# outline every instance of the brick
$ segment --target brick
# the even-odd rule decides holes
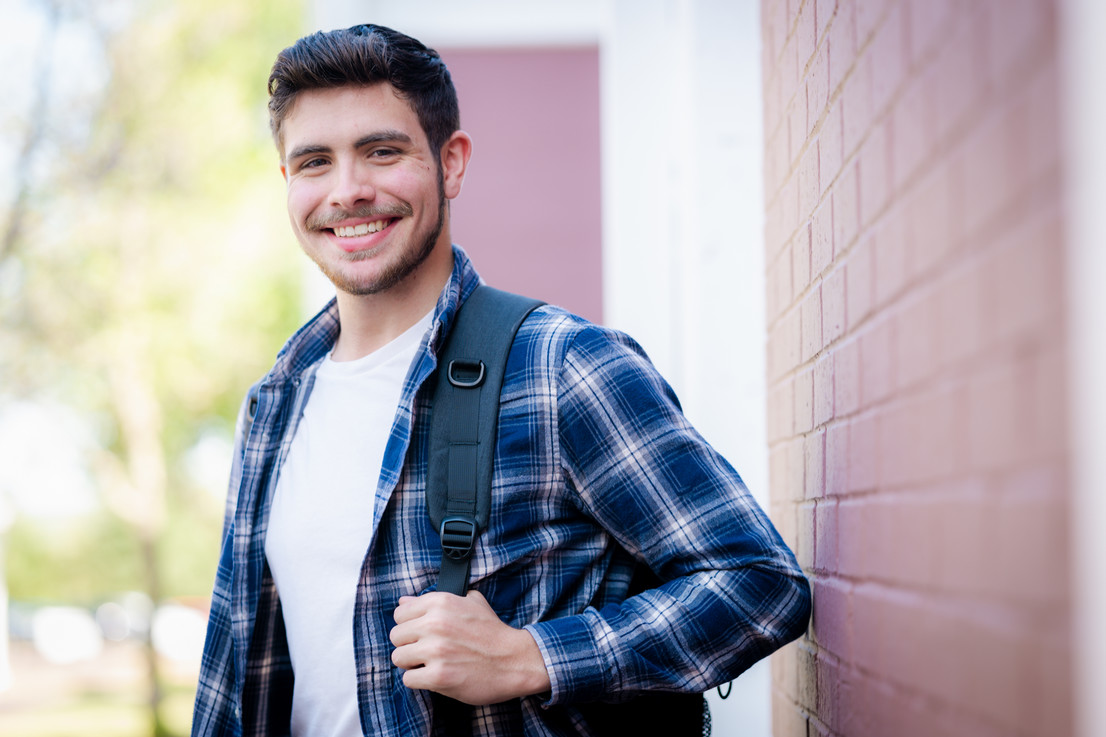
[[[825,431],[816,431],[806,437],[804,450],[805,460],[805,498],[814,499],[824,496],[825,490]]]
[[[863,47],[880,26],[888,6],[892,4],[893,0],[865,0],[856,4],[856,15],[855,19],[857,46]]]
[[[795,41],[797,45],[797,60],[800,73],[807,68],[810,61],[814,54],[816,46],[817,31],[814,2],[807,2],[800,5],[795,32]]]
[[[821,191],[820,195],[825,195],[839,176],[842,162],[842,104],[837,100],[830,108],[823,123],[819,138],[819,179]]]
[[[800,201],[799,208],[800,218],[805,221],[812,215],[820,200],[821,192],[819,186],[819,158],[817,141],[811,141],[802,157],[799,167],[799,191]]]
[[[868,550],[868,532],[870,524],[868,517],[869,506],[866,498],[843,497],[837,501],[837,573],[843,577],[854,580],[867,578],[868,566],[872,560]],[[854,620],[854,625],[859,636],[853,644],[855,650],[861,650],[868,642],[869,633]]]
[[[833,353],[834,363],[834,395],[835,417],[839,418],[849,416],[860,409],[860,379],[859,340],[854,339],[843,344]]]
[[[972,376],[969,383],[968,404],[968,446],[975,468],[982,470],[1000,470],[1017,463],[1024,454],[1030,451],[1024,423],[1029,417],[1020,401],[1028,382],[1024,369],[1017,364],[993,363]]]
[[[873,66],[872,89],[873,112],[878,116],[891,104],[895,95],[907,77],[910,60],[909,35],[906,26],[907,15],[903,5],[900,1],[892,6],[878,29],[872,42],[872,52],[876,62]]]
[[[894,322],[889,319],[882,319],[860,337],[861,406],[868,408],[886,400],[891,396],[896,386],[894,346]]]
[[[910,262],[914,265],[913,274],[923,279],[940,269],[947,268],[947,257],[953,252],[961,229],[954,219],[954,201],[958,197],[959,185],[958,170],[944,161],[927,175],[917,186],[907,205],[911,250]]]
[[[828,428],[826,434],[826,495],[837,496],[847,493],[848,487],[848,425],[844,423],[837,423]]]
[[[791,247],[793,290],[791,297],[793,304],[811,283],[810,262],[810,230],[809,225],[805,225],[797,231],[792,240]]]
[[[794,426],[794,434],[801,434],[809,432],[813,429],[813,371],[808,369],[797,374],[794,380],[794,411],[795,415]]]
[[[801,336],[800,321],[800,311],[797,307],[787,313],[781,322],[781,326],[785,341],[781,345],[782,349],[779,366],[785,371],[800,365]]]
[[[895,317],[898,323],[895,334],[898,391],[904,392],[931,378],[937,371],[940,365],[938,333],[944,328],[938,321],[934,296],[936,292],[931,290],[909,301]]]
[[[832,97],[846,78],[855,60],[856,52],[855,30],[854,23],[855,3],[843,1],[838,6],[835,14],[829,24],[827,42],[829,55],[830,95]]]
[[[776,443],[769,449],[769,482],[770,496],[773,502],[781,502],[786,499],[787,467],[787,446],[783,443]],[[773,515],[773,519],[777,519],[777,515]]]
[[[791,439],[787,444],[787,499],[794,502],[802,501],[805,496],[805,463],[804,440],[802,436]]]
[[[835,269],[825,276],[822,286],[822,304],[823,308],[822,319],[823,346],[828,346],[844,336],[846,325],[846,269],[842,266]]]
[[[904,486],[914,480],[916,470],[913,466],[912,450],[916,441],[916,426],[910,404],[899,401],[883,410],[880,417],[876,451],[876,471],[878,484],[881,489],[890,489]],[[880,529],[887,527],[887,520],[880,520]]]
[[[987,35],[984,45],[987,52],[987,77],[1000,88],[1005,88],[1008,83],[1017,84],[1022,78],[1027,64],[1033,63],[1045,47],[1053,45],[1057,30],[1056,8],[1054,4],[1037,0],[990,0],[983,4],[983,27]]]
[[[873,111],[871,91],[871,82],[873,58],[871,52],[865,52],[844,84],[843,101],[843,150],[845,157],[851,156],[868,133],[873,123]]]
[[[833,356],[828,353],[819,358],[815,365],[813,373],[814,379],[814,427],[822,427],[833,418],[834,405],[833,364]]]
[[[1014,180],[1012,161],[1020,155],[1014,148],[1014,121],[1005,107],[991,112],[972,132],[958,152],[963,165],[964,195],[971,204],[966,210],[965,228],[968,238],[978,243],[980,233],[1003,215],[1011,205],[1014,195],[1027,183]]]
[[[892,177],[890,155],[889,123],[886,121],[873,127],[860,152],[859,169],[860,199],[860,222],[863,228],[873,223],[890,200],[892,193],[891,189]]]
[[[807,142],[807,111],[806,86],[801,84],[793,97],[787,114],[790,137],[789,162],[795,165],[804,152]]]
[[[1065,458],[1070,445],[1068,437],[1069,428],[1068,405],[1066,399],[1069,395],[1068,380],[1068,352],[1058,339],[1056,344],[1048,345],[1031,357],[1026,357],[1026,369],[1028,376],[1027,408],[1030,417],[1028,431],[1030,435],[1029,443],[1032,449],[1031,460],[1038,462],[1052,462]]]
[[[814,568],[818,571],[829,572],[837,572],[837,513],[838,501],[834,498],[819,499],[816,508],[816,528]]]
[[[970,18],[954,23],[934,62],[934,73],[927,77],[933,99],[933,108],[939,112],[937,119],[937,134],[939,142],[953,139],[984,96],[985,85],[979,25]]]
[[[797,704],[790,700],[775,698],[772,703],[772,721],[774,737],[809,737],[808,732],[807,717]]]
[[[816,31],[818,42],[820,43],[825,34],[832,19],[837,9],[837,0],[815,0]]]
[[[849,425],[848,448],[849,467],[848,480],[848,489],[850,493],[875,489],[877,466],[877,417],[870,413],[854,418]]]
[[[901,98],[891,111],[891,127],[893,187],[895,191],[902,191],[930,160],[933,153],[932,133],[934,125],[931,117],[924,85],[920,79],[915,79],[905,89]]]
[[[825,201],[813,214],[811,225],[811,270],[812,278],[820,277],[833,260],[833,238],[832,201]]]
[[[975,479],[947,481],[932,492],[935,502],[942,503],[943,511],[938,521],[940,528],[937,538],[943,542],[934,550],[937,561],[936,579],[944,592],[970,594],[986,588],[994,573],[994,554],[997,544],[997,532],[994,523],[997,513],[996,504],[987,492],[983,481]]]
[[[817,285],[805,298],[801,306],[802,334],[802,347],[801,360],[805,364],[820,352],[823,344],[822,335],[822,310],[821,287]]]
[[[797,537],[794,552],[798,563],[803,569],[808,570],[812,568],[814,563],[815,533],[816,528],[815,521],[815,505],[814,501],[809,501],[796,505],[797,531]]]
[[[1037,605],[1043,608],[1062,608],[1070,588],[1070,563],[1067,543],[1071,532],[1065,490],[1066,486],[1062,464],[1044,465],[1008,474],[998,488],[999,497],[994,525],[996,532],[995,560],[1002,562],[995,566],[995,574],[987,589],[1007,600],[1018,602],[1023,606]],[[1026,540],[1033,540],[1033,545],[1027,545]]]
[[[991,327],[994,344],[1027,341],[1062,329],[1065,301],[1064,290],[1062,225],[1057,214],[1049,213],[1013,233],[989,253],[983,268],[987,276],[986,292],[984,296],[985,321]]]
[[[767,441],[772,444],[789,437],[793,434],[793,388],[791,380],[784,380],[767,391]]]
[[[793,176],[783,186],[780,193],[780,202],[781,206],[780,217],[784,232],[790,234],[794,232],[799,225],[799,191],[797,178]]]
[[[813,639],[825,650],[844,660],[849,660],[852,656],[852,633],[850,625],[851,592],[852,588],[848,583],[830,578],[821,578],[813,580],[812,591],[812,602],[813,606],[811,628]]]
[[[973,259],[949,275],[940,285],[940,323],[943,327],[940,333],[941,357],[945,368],[956,368],[971,359],[979,353],[985,335],[982,298],[984,281],[979,259]]]
[[[1062,76],[1055,58],[1037,63],[1025,85],[1016,88],[1017,95],[1012,105],[1011,116],[1015,123],[1015,149],[1021,153],[1014,164],[1024,170],[1024,180],[1034,182],[1040,180],[1061,165],[1062,155],[1062,143],[1065,139],[1060,118],[1063,108],[1060,91],[1063,87]],[[1051,191],[1058,192],[1060,188],[1056,187]]]
[[[859,231],[859,193],[856,162],[852,162],[845,167],[832,195],[834,238],[834,244],[835,254],[839,254],[850,248]]]
[[[900,296],[906,288],[910,271],[908,262],[909,254],[907,238],[909,232],[905,209],[897,208],[888,213],[881,221],[874,234],[874,297],[876,306],[881,309]]]
[[[806,81],[807,87],[807,112],[808,118],[807,133],[808,137],[812,134],[818,123],[826,112],[829,99],[829,63],[828,50],[824,46],[814,54]]]
[[[955,0],[906,0],[909,13],[908,24],[910,35],[910,46],[913,64],[917,65],[934,50],[936,46],[948,33],[948,27],[953,19]]]
[[[798,672],[798,703],[805,711],[814,712],[817,707],[817,688],[816,655],[815,648],[806,641],[800,641],[796,653],[796,665]]]

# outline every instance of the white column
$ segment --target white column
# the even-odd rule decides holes
[[[1068,0],[1062,6],[1061,44],[1064,65],[1066,170],[1068,190],[1068,259],[1070,342],[1070,403],[1073,458],[1073,588],[1074,610],[1073,651],[1075,666],[1073,676],[1077,737],[1094,737],[1101,734],[1101,701],[1106,689],[1106,630],[1102,625],[1106,604],[1106,458],[1102,444],[1106,434],[1106,308],[1106,226],[1101,211],[1106,192],[1106,93],[1100,76],[1106,60],[1102,39],[1106,36],[1106,5],[1099,0]]]
[[[636,337],[675,388],[688,415],[703,435],[733,463],[762,504],[767,507],[767,447],[765,427],[765,298],[762,171],[763,152],[759,4],[753,0],[615,0],[601,47],[604,197],[604,309],[607,323]],[[710,696],[716,736],[768,737],[770,733],[770,682],[766,661],[739,678],[726,702]]]

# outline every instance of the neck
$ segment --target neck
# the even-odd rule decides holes
[[[434,308],[442,289],[450,278],[453,267],[452,250],[447,240],[445,245],[439,244],[425,261],[400,283],[380,293],[368,295],[355,295],[338,290],[337,298],[341,332],[331,354],[334,361],[356,360],[373,352],[387,344],[406,331]]]

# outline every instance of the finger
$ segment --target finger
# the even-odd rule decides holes
[[[418,648],[413,644],[398,647],[391,653],[391,660],[396,667],[405,670],[412,670],[422,668],[426,665],[425,658],[420,656]]]
[[[401,597],[393,614],[393,618],[396,624],[401,624],[418,618],[424,615],[427,609],[426,604],[423,600],[424,597],[406,596]]]

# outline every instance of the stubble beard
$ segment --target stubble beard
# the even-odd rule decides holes
[[[439,172],[438,190],[439,204],[437,221],[422,241],[411,247],[397,249],[394,262],[385,264],[382,271],[373,278],[354,278],[344,273],[340,264],[329,264],[321,257],[309,251],[307,253],[337,290],[356,296],[365,296],[377,294],[391,289],[411,275],[431,254],[443,230],[447,205],[441,173]],[[324,220],[310,220],[305,224],[309,232],[321,230],[329,223],[339,222],[344,219],[388,217],[408,217],[413,215],[413,209],[407,203],[384,209],[367,207],[349,212],[333,213]],[[384,244],[375,248],[342,255],[342,263],[354,263],[378,257]]]

